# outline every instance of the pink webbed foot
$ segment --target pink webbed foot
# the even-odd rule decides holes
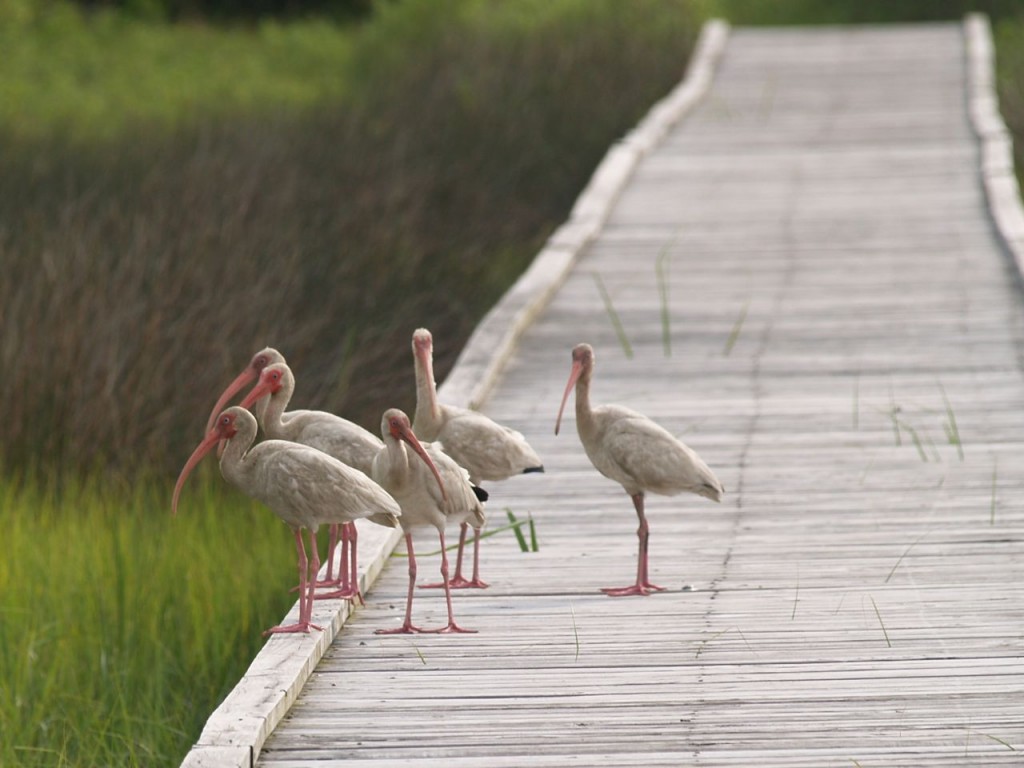
[[[479,630],[468,629],[462,628],[453,621],[446,626],[441,628],[429,630],[420,630],[424,633],[439,634],[468,633],[477,633]]]
[[[299,633],[308,633],[310,629],[314,629],[318,631],[322,631],[322,627],[308,622],[299,622],[289,625],[280,625],[272,627],[263,632],[263,636],[274,634]]]
[[[646,596],[654,592],[661,591],[665,591],[666,588],[646,582],[647,583],[637,583],[626,587],[616,588],[602,588],[601,591],[610,596],[630,596],[637,595]]]
[[[491,586],[477,577],[473,579],[467,579],[461,576],[456,576],[450,580],[449,587],[452,589],[465,589],[470,588],[485,589]],[[420,585],[420,589],[425,589],[444,588],[444,582],[442,582]]]
[[[343,588],[324,593],[318,593],[314,595],[314,600],[335,599],[345,599],[361,605],[366,605],[363,597],[358,589],[348,588]],[[337,587],[337,584],[332,585]]]
[[[321,588],[338,587],[342,583],[341,579],[336,578],[332,579],[319,580],[314,583],[314,588]],[[299,592],[300,586],[296,585],[289,590],[290,593]]]
[[[405,622],[400,627],[391,629],[379,629],[375,630],[375,634],[381,635],[410,634],[424,633],[429,631],[413,625],[409,622]]]

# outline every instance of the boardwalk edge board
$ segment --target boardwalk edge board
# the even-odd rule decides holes
[[[608,152],[574,206],[568,221],[555,231],[529,267],[476,328],[438,393],[445,403],[478,408],[491,391],[523,332],[550,301],[586,246],[599,233],[611,209],[640,159],[660,142],[667,132],[705,95],[728,36],[729,24],[717,19],[705,22],[683,81],[651,109],[641,122]],[[305,636],[276,636],[267,641],[241,680],[209,718],[200,737],[182,763],[182,768],[252,768],[268,736],[283,718],[351,612],[347,601],[332,600],[315,603],[313,621],[324,629]],[[367,593],[401,537],[400,529],[387,529],[359,520],[360,590]],[[297,621],[297,602],[284,622]]]
[[[991,216],[1000,239],[1012,258],[1019,284],[1024,288],[1024,212],[1014,166],[1012,137],[1001,115],[995,84],[995,54],[990,22],[986,14],[972,13],[965,16],[964,22],[967,59],[968,109],[971,123],[981,146],[980,167],[983,185]]]

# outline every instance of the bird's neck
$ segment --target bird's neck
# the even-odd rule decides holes
[[[258,408],[262,402],[262,414],[257,410],[259,421],[268,436],[283,439],[289,439],[284,433],[285,424],[284,419],[284,414],[289,403],[293,392],[293,386],[288,386],[287,379],[278,391],[270,394],[257,402]]]
[[[232,438],[228,440],[225,449],[221,455],[219,465],[223,477],[237,487],[244,488],[244,483],[249,467],[245,460],[245,455],[255,439],[255,424],[253,420],[251,429],[248,428],[248,424],[240,424],[238,431]]]
[[[409,477],[410,471],[409,456],[402,441],[391,438],[386,440],[386,447],[388,459],[385,471],[385,479],[383,484],[386,490],[392,493],[399,492]]]
[[[582,435],[592,429],[594,422],[593,413],[589,395],[590,385],[590,376],[585,372],[577,381],[575,389],[575,408],[577,431]]]
[[[416,392],[416,406],[414,414],[414,431],[419,437],[422,430],[431,431],[440,420],[441,416],[431,358],[421,359],[417,354],[415,368]]]

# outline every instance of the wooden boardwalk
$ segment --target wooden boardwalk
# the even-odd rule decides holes
[[[491,485],[492,528],[504,522],[506,508],[535,521],[539,550],[523,553],[510,531],[485,540],[483,568],[491,589],[455,593],[456,616],[479,635],[375,636],[402,618],[406,560],[395,557],[334,641],[258,757],[264,768],[327,766],[901,766],[1024,765],[1024,305],[1011,250],[993,223],[986,194],[1006,181],[984,182],[972,71],[983,72],[961,24],[895,27],[729,30],[707,96],[645,152],[587,248],[562,260],[572,268],[537,318],[520,312],[523,334],[481,407],[524,432],[545,460],[547,472]],[[636,557],[635,518],[628,496],[590,467],[575,432],[571,410],[558,438],[552,430],[575,342],[586,340],[597,349],[594,400],[628,405],[653,416],[702,455],[727,487],[722,505],[695,497],[649,497],[652,580],[671,589],[647,598],[607,598],[598,588],[632,581]],[[444,623],[441,595],[422,590],[414,610],[423,625]],[[600,293],[604,286],[630,347],[627,354]],[[420,580],[436,577],[436,557],[422,558]]]

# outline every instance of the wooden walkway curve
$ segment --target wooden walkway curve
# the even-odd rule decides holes
[[[456,616],[479,635],[375,636],[372,630],[401,621],[406,561],[394,557],[342,631],[303,641],[323,659],[299,661],[305,686],[286,697],[260,675],[289,664],[295,638],[275,638],[189,757],[189,765],[302,766],[865,766],[1024,765],[1024,305],[1015,261],[1024,232],[1003,129],[992,104],[987,25],[974,17],[966,23],[881,27],[706,30],[690,79],[610,156],[571,220],[487,322],[443,391],[446,399],[478,400],[486,412],[526,433],[548,470],[491,486],[490,517],[498,527],[508,508],[535,521],[539,551],[523,552],[509,531],[484,541],[484,567],[491,589],[456,593]],[[635,566],[635,518],[628,496],[589,466],[569,417],[559,438],[552,431],[574,344],[584,339],[597,349],[594,400],[629,405],[656,418],[705,457],[728,489],[721,506],[696,497],[649,497],[652,579],[671,590],[646,598],[608,599],[598,587],[631,581]],[[421,592],[415,610],[424,625],[443,623],[443,600]],[[603,286],[629,346],[628,354],[600,292]],[[426,557],[420,578],[435,577],[436,557]]]

